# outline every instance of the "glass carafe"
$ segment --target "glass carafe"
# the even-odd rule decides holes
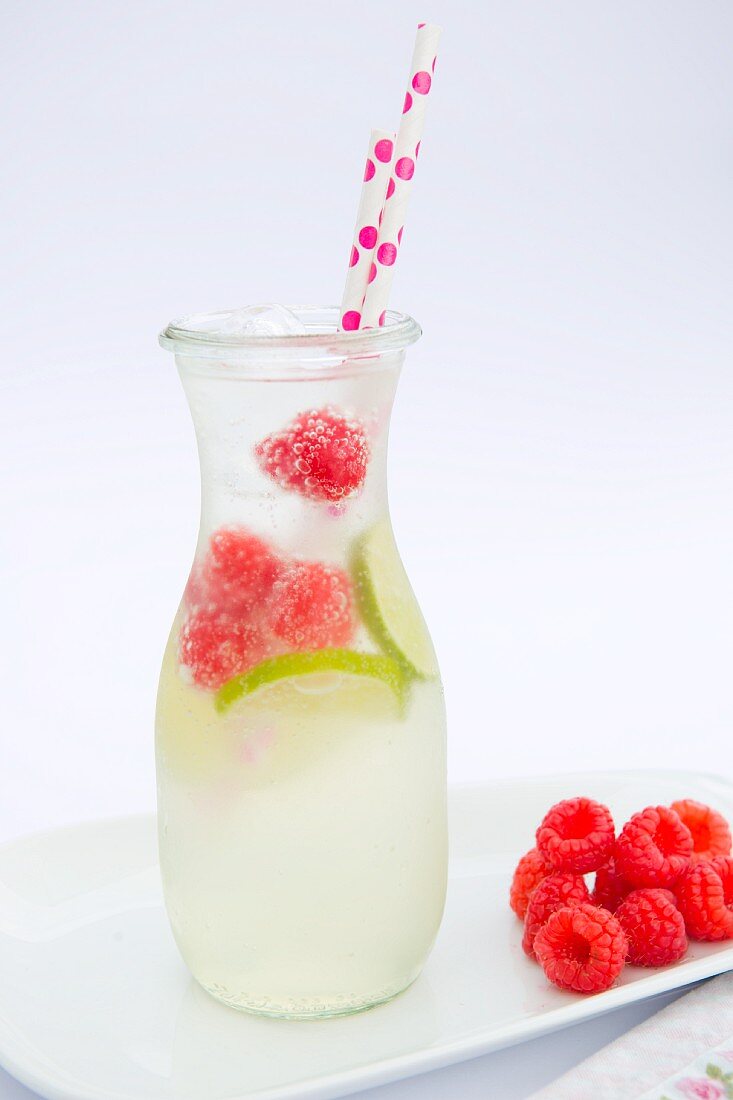
[[[160,339],[174,354],[193,417],[201,466],[201,524],[194,564],[165,652],[158,693],[156,735],[160,854],[166,905],[176,941],[192,974],[211,994],[235,1008],[276,1016],[309,1017],[353,1012],[389,999],[408,986],[420,972],[436,936],[444,905],[447,859],[444,703],[433,647],[395,547],[389,518],[386,481],[387,445],[391,407],[406,347],[421,334],[414,320],[390,312],[380,330],[338,333],[336,310],[300,309],[304,335],[227,335],[227,314],[206,315],[171,324]]]

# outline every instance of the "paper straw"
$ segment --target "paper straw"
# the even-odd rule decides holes
[[[361,309],[371,268],[377,239],[379,220],[382,213],[394,152],[394,133],[373,128],[370,138],[363,183],[351,250],[348,271],[340,313],[341,328],[345,330],[359,329],[361,320]]]
[[[387,189],[382,222],[379,227],[372,266],[361,311],[360,328],[376,327],[383,322],[394,273],[394,268],[401,242],[406,213],[422,136],[426,106],[432,83],[438,44],[442,28],[432,24],[419,24],[399,131],[396,140],[394,160]]]

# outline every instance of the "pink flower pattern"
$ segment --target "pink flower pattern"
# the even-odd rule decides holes
[[[698,1078],[686,1077],[675,1082],[675,1089],[689,1100],[722,1100],[725,1096],[725,1089],[715,1081],[709,1078]]]

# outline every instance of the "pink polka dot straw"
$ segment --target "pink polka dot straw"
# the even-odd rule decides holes
[[[371,271],[374,267],[373,259],[378,233],[378,226],[385,200],[385,194],[394,152],[394,133],[375,129],[371,133],[361,194],[340,315],[342,330],[359,329],[361,320],[361,308]]]
[[[431,89],[441,28],[432,24],[419,24],[399,130],[396,138],[392,169],[387,187],[381,221],[377,223],[377,238],[371,259],[372,267],[359,313],[358,327],[365,328],[383,324],[399,249],[421,141],[426,108]]]

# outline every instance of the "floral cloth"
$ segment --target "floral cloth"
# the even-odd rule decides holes
[[[533,1095],[532,1100],[587,1100],[590,1096],[609,1100],[733,1100],[733,972],[700,985],[580,1064],[560,1078]]]
[[[685,1068],[683,1072],[670,1078],[662,1085],[646,1092],[639,1100],[705,1100],[733,1100],[733,1049],[710,1051]]]

